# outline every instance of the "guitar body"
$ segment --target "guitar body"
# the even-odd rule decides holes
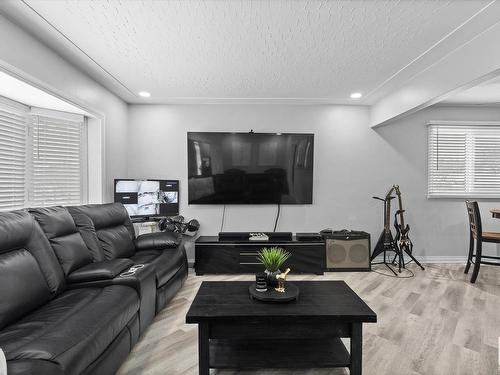
[[[395,214],[394,219],[394,226],[396,230],[395,242],[397,243],[400,248],[403,252],[405,249],[411,253],[413,248],[413,245],[408,235],[410,227],[407,223],[404,227],[399,223],[398,217],[403,217],[404,210],[399,209]]]
[[[384,247],[385,231],[382,231],[382,232],[379,237],[372,254],[372,260],[384,251]]]
[[[372,260],[376,257],[381,254],[385,251],[393,251],[397,252],[396,243],[395,239],[393,237],[391,232],[389,231],[383,230],[379,237],[379,238],[377,242],[373,251],[371,260]]]

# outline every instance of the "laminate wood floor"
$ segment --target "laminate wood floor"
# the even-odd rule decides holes
[[[500,268],[483,265],[476,284],[469,284],[469,275],[463,275],[463,266],[455,265],[431,264],[423,272],[414,266],[410,266],[416,277],[403,279],[384,276],[374,272],[366,273],[327,273],[323,276],[307,275],[290,275],[289,280],[345,280],[351,288],[359,294],[378,315],[378,324],[364,324],[363,351],[363,375],[489,375],[500,374],[498,359],[498,342],[500,334]],[[137,344],[119,371],[118,375],[164,375],[198,375],[197,325],[185,325],[185,316],[202,280],[253,280],[251,275],[237,276],[225,275],[196,277],[190,269],[190,274],[184,286],[167,307],[158,316]],[[213,370],[213,374],[227,375],[239,373],[249,375],[285,374],[316,375],[329,374],[333,375],[348,374],[348,370],[338,369],[284,370],[250,371]],[[376,266],[376,270],[386,273],[382,266]]]

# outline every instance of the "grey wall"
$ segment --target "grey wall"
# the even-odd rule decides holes
[[[422,111],[384,127],[375,131],[385,143],[385,147],[390,148],[397,157],[389,161],[394,181],[400,184],[405,200],[408,221],[411,226],[411,232],[416,248],[416,253],[427,256],[465,256],[468,242],[468,223],[463,199],[427,199],[427,122],[431,120],[457,120],[500,121],[500,108],[435,106]],[[490,209],[494,207],[500,207],[500,196],[498,200],[480,200],[484,230],[500,231],[500,220],[491,218]],[[486,245],[487,251],[496,252],[494,245]]]
[[[181,180],[181,213],[188,218],[197,217],[202,224],[201,234],[213,235],[219,233],[223,206],[188,206],[187,201],[187,131],[248,131],[252,129],[257,132],[314,132],[315,141],[314,205],[284,206],[277,230],[290,231],[316,231],[326,227],[366,230],[372,234],[372,241],[376,241],[382,226],[381,204],[371,199],[373,195],[383,196],[392,184],[399,184],[403,193],[416,254],[438,262],[464,256],[467,242],[467,225],[463,200],[427,199],[427,121],[436,119],[457,120],[500,120],[500,109],[439,107],[428,109],[390,125],[374,130],[370,128],[367,108],[358,106],[259,105],[130,105],[129,109],[128,178],[172,178]],[[227,206],[224,231],[272,231],[276,212],[276,206]],[[486,229],[500,228],[500,223],[489,218],[487,208],[500,205],[500,202],[481,202]]]
[[[50,91],[102,115],[104,120],[104,141],[105,201],[112,201],[113,179],[126,174],[127,165],[125,160],[127,139],[127,104],[83,73],[36,39],[8,20],[0,15],[0,66],[9,69],[10,68],[32,83],[36,83]]]

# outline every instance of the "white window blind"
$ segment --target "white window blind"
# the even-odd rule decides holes
[[[35,114],[32,118],[31,134],[32,146],[32,155],[29,170],[29,205],[34,206],[75,205],[84,203],[84,178],[85,174],[84,151],[84,118],[80,116],[63,116],[59,117]]]
[[[12,210],[26,207],[81,204],[86,202],[87,186],[87,162],[86,122],[83,116],[30,107],[0,96],[0,211]]]
[[[0,103],[0,210],[12,210],[24,207],[25,200],[26,151],[27,125],[28,107],[1,98]]]
[[[473,198],[478,197],[500,198],[500,123],[479,123],[445,122],[441,123],[430,123],[428,130],[428,197],[466,197]]]

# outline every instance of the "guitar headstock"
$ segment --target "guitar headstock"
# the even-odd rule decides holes
[[[391,195],[395,189],[395,186],[393,186],[388,192],[385,197],[387,199],[391,197]]]
[[[395,191],[395,193],[399,196],[401,195],[400,188],[399,190],[399,185],[394,185],[393,187]]]

